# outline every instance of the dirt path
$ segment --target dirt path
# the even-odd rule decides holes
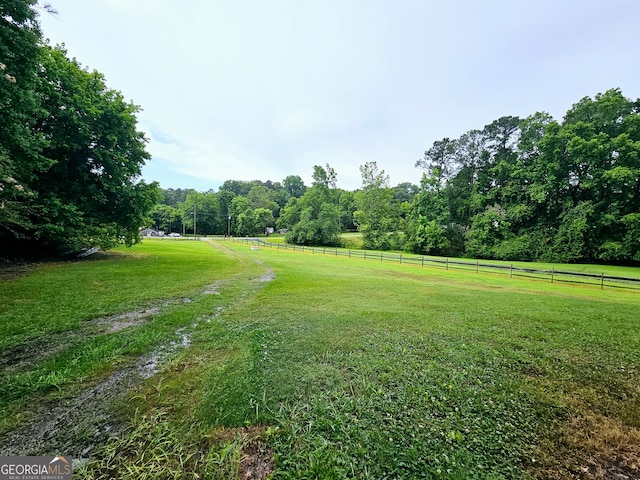
[[[81,463],[89,457],[94,449],[122,431],[125,425],[119,424],[113,413],[113,407],[116,402],[123,401],[132,389],[161,370],[169,358],[189,347],[191,343],[191,334],[201,321],[210,321],[221,314],[228,306],[218,306],[207,318],[196,318],[190,326],[177,328],[173,341],[161,346],[154,351],[111,373],[108,377],[68,398],[35,407],[33,416],[20,427],[0,438],[0,456],[23,455],[53,455],[62,454],[72,456],[75,463]],[[100,335],[138,326],[151,319],[165,308],[181,303],[189,303],[192,299],[178,298],[139,310],[91,320],[72,335],[65,334],[68,339],[84,335]],[[21,345],[0,355],[0,368],[14,370],[27,370],[34,364],[70,345],[52,346],[52,342],[48,342],[49,348],[39,344],[37,340],[30,344]],[[268,269],[261,276],[248,283],[240,298],[247,298],[275,278],[272,270]],[[203,288],[202,295],[220,295],[225,282],[219,281]]]

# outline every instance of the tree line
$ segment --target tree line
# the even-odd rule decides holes
[[[434,143],[417,165],[425,170],[419,194],[414,205],[408,233],[415,250],[430,253],[466,255],[471,257],[562,262],[640,262],[640,100],[627,99],[619,89],[611,89],[592,98],[586,97],[574,104],[559,123],[546,113],[537,113],[524,119],[509,116],[500,118],[480,130],[472,130],[456,139],[445,138]]]
[[[285,233],[288,242],[304,245],[339,245],[341,232],[354,231],[363,226],[359,208],[361,192],[345,190],[337,187],[337,174],[329,164],[322,166],[314,166],[311,186],[306,186],[299,175],[290,175],[280,182],[254,180],[250,181],[227,180],[216,191],[199,192],[193,189],[160,189],[160,201],[151,214],[154,227],[166,233],[194,233],[194,221],[198,233],[204,235],[225,235],[242,236],[261,235],[271,229]],[[403,183],[393,188],[384,189],[384,195],[389,195],[387,218],[401,220],[411,200],[418,193],[418,187],[410,183]],[[387,239],[394,235],[386,230],[381,236]],[[399,248],[397,243],[389,244],[386,248]]]
[[[65,253],[98,246],[106,249],[120,243],[131,244],[138,240],[140,227],[148,221],[148,214],[157,202],[157,185],[140,181],[141,167],[150,157],[145,148],[147,140],[136,126],[139,107],[125,100],[120,92],[108,88],[104,76],[98,72],[85,69],[60,46],[53,47],[44,42],[37,18],[40,12],[54,13],[46,4],[41,6],[34,0],[3,0],[0,4],[0,196],[0,245],[2,254]]]
[[[288,176],[282,182],[226,181],[218,190],[201,193],[191,190],[162,190],[162,200],[153,213],[155,225],[167,231],[192,230],[195,208],[199,233],[207,234],[258,235],[270,227],[286,232],[287,242],[304,245],[340,245],[340,233],[348,231],[361,231],[364,249],[393,249],[425,254],[527,261],[640,263],[640,100],[627,99],[618,88],[585,98],[572,106],[560,123],[547,113],[539,112],[523,119],[513,116],[502,117],[479,129],[472,130],[455,139],[447,138],[435,141],[416,164],[423,172],[420,184],[404,183],[391,188],[388,176],[372,161],[360,166],[362,185],[356,192],[337,188],[337,173],[330,165],[314,166],[312,186],[307,187],[299,176]]]
[[[216,191],[166,189],[140,180],[141,168],[148,159],[145,135],[137,130],[138,107],[107,86],[103,74],[86,69],[60,46],[52,47],[44,40],[37,19],[48,7],[33,0],[3,0],[0,7],[0,253],[9,256],[15,250],[57,252],[76,251],[96,246],[106,249],[123,242],[129,246],[138,240],[141,227],[151,225],[168,232],[197,231],[204,234],[258,235],[271,228],[285,232],[287,242],[306,245],[339,245],[341,232],[361,231],[364,248],[403,250],[423,254],[563,262],[640,262],[640,100],[627,99],[618,88],[578,100],[559,122],[543,111],[523,119],[507,115],[457,138],[436,140],[415,165],[423,170],[419,184],[404,183],[391,188],[388,175],[372,161],[361,165],[362,187],[352,192],[337,187],[337,172],[329,164],[314,166],[309,187],[295,174],[277,182],[228,180]]]

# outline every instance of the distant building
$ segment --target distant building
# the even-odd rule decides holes
[[[162,237],[166,234],[165,233],[164,231],[151,228],[147,228],[140,230],[140,236],[151,237]]]

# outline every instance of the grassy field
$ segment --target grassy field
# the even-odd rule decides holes
[[[640,268],[623,266],[590,264],[566,264],[542,262],[505,261],[499,260],[479,260],[480,264],[498,265],[541,270],[582,273],[597,275],[613,276],[640,279]],[[342,249],[362,250],[362,235],[358,232],[349,232],[341,234],[340,238],[343,245]],[[284,236],[277,234],[261,237],[260,239],[270,244],[281,245],[285,244]],[[439,263],[444,264],[446,257],[430,256],[424,256],[426,266],[435,266],[434,262],[430,264],[427,260],[434,260]],[[455,261],[466,262],[470,264],[475,264],[476,259],[468,258],[449,258],[450,261]],[[391,252],[372,252],[370,253],[397,254],[402,253],[411,256],[420,257],[420,255],[397,251]],[[234,239],[237,241],[243,240],[241,239]],[[456,268],[453,264],[451,268]]]
[[[640,293],[538,282],[500,276],[298,253],[223,242],[146,241],[141,245],[88,261],[36,266],[0,281],[0,319],[6,327],[0,334],[4,366],[0,399],[4,434],[32,417],[32,405],[67,398],[187,332],[189,343],[171,353],[156,374],[140,381],[110,408],[125,430],[92,452],[80,475],[87,478],[225,478],[388,478],[526,479],[531,478],[611,478],[618,473],[633,478],[640,475]],[[46,355],[16,366],[12,358],[52,337],[70,339]],[[105,327],[105,317],[146,309],[154,313],[115,331]]]

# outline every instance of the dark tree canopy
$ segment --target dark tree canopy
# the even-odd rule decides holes
[[[427,171],[428,180],[423,180],[422,193],[415,198],[411,245],[415,251],[491,258],[569,262],[586,261],[639,262],[640,258],[639,240],[640,222],[640,102],[625,98],[619,89],[613,89],[592,98],[584,97],[568,111],[561,124],[545,113],[537,113],[523,120],[504,116],[480,130],[472,130],[458,139],[437,141],[418,164]]]
[[[36,75],[38,70],[40,33],[32,1],[16,0],[0,2],[0,208],[0,239],[7,238],[26,237],[32,225],[28,215],[33,209],[33,201],[37,194],[29,186],[38,173],[46,169],[51,164],[41,154],[45,139],[34,129],[35,119],[39,110],[36,91]]]
[[[146,139],[136,128],[138,107],[125,101],[120,93],[107,87],[101,73],[84,70],[75,60],[69,60],[64,49],[50,47],[41,41],[33,1],[15,0],[0,3],[0,106],[3,122],[0,132],[0,240],[5,244],[55,252],[79,250],[95,246],[109,248],[119,243],[130,245],[137,241],[139,229],[146,223],[148,214],[156,202],[157,186],[139,181],[142,166],[149,157],[145,149]]]

